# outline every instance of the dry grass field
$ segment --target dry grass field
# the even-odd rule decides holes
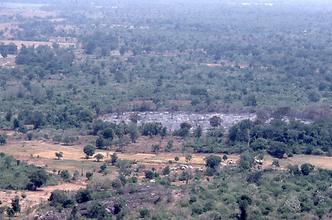
[[[287,168],[288,165],[300,165],[305,163],[309,163],[313,165],[318,168],[320,168],[332,170],[332,157],[323,156],[305,155],[295,155],[292,157],[290,157],[286,159],[279,160],[279,161],[281,168]],[[268,166],[272,164],[273,158],[269,156],[266,156],[265,159],[265,165]]]
[[[47,167],[50,170],[56,169],[57,170],[67,169],[71,171],[85,169],[83,170],[97,169],[101,164],[96,162],[94,158],[86,159],[83,150],[84,145],[65,146],[44,141],[26,141],[10,140],[6,145],[2,146],[0,151],[13,156],[18,159],[26,161],[38,165]],[[146,152],[139,153],[139,152],[128,153],[128,149],[126,153],[117,152],[118,158],[125,160],[135,161],[139,163],[155,165],[162,165],[169,164],[170,161],[175,164],[186,164],[185,154],[179,153],[168,153],[162,152],[157,154]],[[310,163],[320,168],[331,169],[332,171],[332,157],[305,155],[294,155],[296,156],[280,160],[280,164],[282,168],[286,168],[290,164],[297,164]],[[204,159],[210,154],[192,154],[192,159],[190,164],[195,167],[199,167],[204,166],[205,162]],[[100,153],[104,155],[106,160],[112,155],[113,151],[109,151],[97,150],[95,154]],[[269,156],[265,156],[265,166],[268,166],[272,164],[273,158]],[[63,156],[62,160],[56,160],[55,155],[56,152],[63,152]],[[237,162],[239,159],[239,155],[230,155],[228,159]],[[135,146],[140,144],[146,144],[148,140],[144,139],[140,142],[136,143]],[[179,157],[179,161],[176,163],[174,159],[175,157]]]
[[[11,200],[16,196],[20,196],[20,201],[22,212],[22,213],[29,214],[33,211],[36,206],[45,202],[48,200],[51,194],[54,190],[62,190],[64,189],[68,191],[75,191],[86,187],[86,183],[84,182],[73,182],[71,183],[65,183],[54,186],[51,186],[43,187],[36,191],[30,191],[18,190],[20,191],[12,190],[1,190],[0,192],[0,196],[2,204],[6,205],[10,205],[11,204]]]

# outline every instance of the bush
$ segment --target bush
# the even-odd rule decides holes
[[[62,170],[62,172],[61,170],[59,174],[60,176],[64,181],[69,182],[71,180],[71,176],[68,170]]]
[[[75,195],[75,199],[77,203],[82,203],[90,201],[92,199],[91,192],[90,190],[86,189],[80,189]]]
[[[139,217],[141,218],[145,218],[150,216],[150,212],[147,208],[143,208],[139,210]]]
[[[268,148],[268,152],[270,155],[275,157],[281,159],[283,158],[287,148],[285,144],[281,142],[273,141],[271,141],[269,145],[270,145],[269,150]]]
[[[89,157],[94,155],[95,151],[95,147],[91,145],[86,145],[83,150],[83,151],[86,155],[86,159],[90,158]]]
[[[155,177],[155,173],[152,171],[151,170],[147,170],[146,172],[145,170],[145,178],[148,179],[153,179]]]
[[[85,215],[89,218],[106,219],[109,215],[104,207],[100,204],[96,202],[94,202],[90,204],[87,209],[87,214]]]
[[[50,204],[51,206],[67,208],[72,207],[74,205],[74,201],[70,198],[67,192],[60,190],[56,190],[52,192],[50,198],[49,197]]]
[[[302,174],[306,176],[307,175],[308,175],[314,170],[314,166],[310,164],[306,163],[304,164],[302,164],[300,168]]]
[[[4,135],[0,135],[0,145],[5,145],[7,141],[5,136]]]

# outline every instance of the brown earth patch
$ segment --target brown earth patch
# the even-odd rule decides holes
[[[58,190],[75,191],[86,187],[86,183],[84,182],[75,182],[71,183],[64,183],[59,185],[42,187],[36,191],[16,190],[2,190],[0,191],[0,195],[1,201],[3,205],[9,205],[10,207],[11,201],[15,196],[19,196],[20,198],[20,202],[22,211],[22,215],[24,213],[29,214],[36,206],[45,202],[49,199],[50,196],[52,191]]]

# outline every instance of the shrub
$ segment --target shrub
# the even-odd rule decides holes
[[[75,195],[75,199],[77,203],[82,203],[90,201],[92,199],[91,192],[90,190],[86,189],[80,189]]]
[[[308,175],[314,170],[314,166],[310,164],[306,163],[304,164],[302,164],[300,168],[301,169],[301,173],[306,176],[307,175]]]
[[[147,208],[143,208],[139,210],[139,217],[141,218],[145,218],[150,216],[150,212]]]

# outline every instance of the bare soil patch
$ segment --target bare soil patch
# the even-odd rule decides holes
[[[318,168],[320,168],[332,170],[332,157],[323,156],[305,155],[295,155],[292,157],[290,157],[286,159],[283,159],[279,160],[279,161],[281,168],[285,169],[290,165],[300,165],[305,163],[309,163],[313,165]],[[266,166],[270,166],[275,158],[273,158],[269,156],[267,156],[265,160],[265,164]]]
[[[28,191],[22,190],[18,191],[14,190],[1,190],[0,193],[1,202],[5,205],[9,205],[10,207],[11,201],[15,196],[19,196],[20,198],[20,202],[22,210],[22,214],[23,213],[29,214],[29,212],[33,211],[34,207],[47,201],[53,191],[58,190],[75,191],[86,187],[86,183],[84,182],[74,182],[70,183],[64,183],[59,185],[53,186],[49,186],[43,187],[36,191]]]

